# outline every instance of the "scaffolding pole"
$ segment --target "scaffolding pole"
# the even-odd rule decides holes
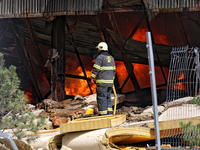
[[[157,150],[161,150],[160,140],[159,123],[158,117],[157,100],[156,83],[155,77],[154,62],[153,49],[152,45],[151,34],[150,32],[146,32],[147,43],[146,47],[147,47],[148,58],[149,64],[149,71],[150,69],[149,75],[150,73],[151,86],[152,100],[153,106],[154,118],[154,122],[156,138],[156,145],[155,145]]]

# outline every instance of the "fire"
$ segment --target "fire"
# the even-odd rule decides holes
[[[183,90],[185,90],[185,87],[183,83],[181,82],[177,83],[174,85],[175,90],[176,89]],[[184,79],[184,73],[182,73],[178,79],[179,80]]]
[[[136,76],[138,82],[141,89],[145,88],[150,87],[150,79],[149,70],[149,66],[147,65],[132,63],[132,64],[134,68],[134,72]],[[128,74],[125,67],[123,62],[116,61],[116,69],[119,82],[120,86],[122,86],[124,82],[128,75]],[[134,40],[140,41],[142,42],[146,42],[146,32],[148,32],[148,28],[145,26],[138,28],[136,32],[132,38]],[[169,41],[166,35],[159,33],[153,33],[153,36],[156,44],[161,44],[168,45]],[[165,82],[165,81],[160,68],[156,66],[155,69],[156,79],[156,83],[157,85],[166,83]],[[130,79],[129,79],[122,91],[123,93],[133,91],[135,90]],[[164,67],[163,67],[165,75],[166,77],[168,73],[168,68]],[[129,34],[131,33],[134,27],[131,27],[131,25],[128,25],[129,30]],[[127,34],[126,36],[128,37]]]
[[[66,78],[65,85],[66,95],[72,95],[74,96],[78,94],[82,96],[86,96],[91,94],[90,90],[86,81],[87,80],[78,79]],[[133,63],[134,68],[134,72],[141,88],[142,89],[143,88],[150,87],[149,66],[147,65],[137,64]],[[65,57],[69,60],[66,60],[66,65],[69,66],[74,66],[66,71],[66,72],[70,72],[71,74],[75,74],[80,76],[84,76],[84,75],[81,68],[79,64],[74,64],[76,57],[76,56],[72,54],[67,54],[71,56],[69,57]],[[119,82],[120,86],[123,84],[128,75],[128,74],[125,67],[123,62],[117,61],[116,62],[116,69]],[[132,38],[134,40],[140,41],[142,42],[146,42],[146,33],[148,29],[144,27],[143,28],[139,28],[135,34]],[[168,44],[168,41],[167,36],[159,33],[155,33],[153,34],[156,45],[157,44]],[[87,77],[90,77],[92,72],[92,67],[93,62],[94,64],[94,59],[82,57],[83,61],[87,63],[86,71]],[[159,67],[155,67],[156,75],[156,81],[157,85],[165,83],[163,76]],[[122,92],[126,92],[133,91],[135,90],[130,79],[129,79],[125,86],[124,87]],[[96,91],[96,85],[94,84],[90,84],[93,92],[94,94]],[[167,75],[168,69],[164,67],[165,74]],[[129,32],[130,32],[134,29],[130,29]],[[74,68],[78,68],[75,71]],[[87,66],[90,64],[91,66]]]
[[[148,32],[148,29],[146,28],[139,28],[136,32],[132,38],[134,40],[140,41],[142,42],[146,42],[146,32]],[[152,33],[156,44],[161,44],[168,45],[169,42],[168,41],[167,36],[162,34],[156,33],[157,34]],[[130,31],[131,33],[131,30]]]
[[[34,102],[34,100],[31,92],[29,92],[25,91],[24,94],[28,100],[28,101],[26,102],[30,104]]]
[[[72,95],[74,96],[78,94],[82,96],[86,96],[91,94],[89,87],[86,80],[80,79],[70,79],[70,82],[69,80],[65,87],[66,95]],[[77,72],[79,76],[84,76],[84,73],[82,72],[82,68],[79,66],[76,71]],[[90,84],[91,88],[93,92],[94,93],[95,93],[96,87],[96,85],[94,84]],[[90,77],[92,72],[92,68],[91,70],[87,70],[85,71],[87,75],[87,77]]]
[[[150,87],[150,82],[149,67],[148,65],[138,64],[136,63],[132,63],[132,64],[134,68],[134,72],[141,89],[145,88]],[[120,86],[121,87],[128,75],[128,74],[125,67],[124,63],[120,61],[116,61],[116,70]],[[160,69],[160,67],[156,66],[155,69],[156,79],[156,83],[157,85],[166,83],[165,82],[162,73]],[[135,90],[130,79],[129,79],[125,86],[124,87],[122,91],[124,93],[128,92],[133,91]],[[168,68],[164,67],[164,69],[163,67],[166,77],[168,73]]]

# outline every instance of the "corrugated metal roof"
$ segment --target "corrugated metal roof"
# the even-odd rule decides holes
[[[77,14],[92,15],[97,13],[95,12],[101,11],[103,3],[103,0],[0,0],[0,18],[6,18],[29,17],[33,17],[42,16],[46,13],[56,13],[60,12],[60,15],[73,14]]]
[[[148,8],[151,10],[156,10],[160,12],[162,11],[160,10],[167,11],[165,12],[172,10],[170,11],[174,10],[172,11],[177,11],[181,10],[181,11],[185,10],[190,11],[194,11],[200,9],[197,7],[200,7],[200,0],[143,0],[148,3]],[[163,10],[164,9],[166,10]]]

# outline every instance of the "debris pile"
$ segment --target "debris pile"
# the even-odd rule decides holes
[[[50,122],[53,126],[51,127],[56,127],[60,126],[60,130],[64,124],[75,119],[81,118],[84,120],[87,118],[83,118],[85,116],[86,108],[97,108],[95,101],[91,101],[84,97],[85,98],[78,96],[73,99],[67,99],[61,102],[56,102],[50,99],[45,99],[43,102],[39,103],[35,106],[29,104],[29,109],[34,113],[38,115],[44,114],[49,118]],[[127,121],[108,130],[110,132],[116,130],[118,134],[120,130],[122,135],[127,130],[128,134],[130,132],[128,129],[135,132],[133,134],[135,135],[137,130],[139,136],[141,133],[142,129],[145,130],[144,134],[145,138],[148,133],[150,139],[156,138],[150,134],[154,126],[152,121],[153,117],[153,106],[148,106],[144,108],[132,106],[131,107],[121,106],[123,107],[117,108],[116,115],[121,114],[126,114],[126,118],[123,119]],[[189,105],[193,102],[190,101],[194,98],[192,97],[186,97],[170,102],[164,102],[158,106],[159,116],[159,121],[162,121],[162,119],[166,120],[166,112],[171,109],[177,108],[175,116],[179,118],[180,114],[179,111],[182,110],[176,106],[184,106],[184,104]],[[65,134],[61,134],[59,130],[56,130],[56,132],[52,132],[50,135],[45,134],[44,137],[41,134],[42,138],[35,144],[31,144],[35,149],[37,144],[42,142],[40,141],[45,141],[47,146],[39,146],[44,147],[48,147],[52,143],[55,145],[62,145],[62,137]],[[104,130],[93,130],[96,131],[102,131],[101,135],[102,137],[107,129]],[[79,134],[87,133],[87,132],[74,132]],[[183,115],[187,120],[190,116]],[[73,132],[66,135],[69,136],[74,133]],[[160,130],[165,130],[164,128],[160,128]],[[121,99],[122,101],[123,97],[122,95]],[[165,121],[160,123],[166,123]],[[135,137],[137,140],[133,142],[136,142],[138,139]],[[173,115],[169,117],[174,117]],[[148,132],[146,131],[148,127]],[[90,133],[88,130],[88,135]],[[63,146],[68,146],[67,144]],[[193,107],[189,108],[192,109]],[[164,127],[163,125],[160,126]],[[53,128],[48,128],[51,129]],[[50,130],[53,131],[55,130]]]
[[[99,115],[97,109],[98,111],[96,100],[95,102],[94,97],[96,97],[96,94],[94,94],[88,97],[82,97],[78,95],[73,99],[67,99],[61,102],[57,102],[50,99],[46,99],[42,102],[37,104],[34,109],[33,112],[35,112],[40,109],[40,114],[42,114],[48,117],[49,119],[53,124],[53,126],[57,127],[61,125],[60,124],[80,118],[91,117]],[[126,122],[138,122],[147,120],[151,120],[154,118],[153,115],[153,108],[152,106],[148,106],[144,108],[140,107],[132,106],[129,107],[123,106],[121,107],[116,109],[116,114],[126,114]],[[158,114],[161,115],[164,111],[170,107],[180,106],[184,103],[191,103],[191,98],[186,97],[188,98],[183,98],[175,101],[169,102],[165,102],[159,105],[158,108]],[[90,115],[85,115],[87,108],[91,108],[95,109],[94,114]],[[119,96],[118,97],[118,103],[125,101],[125,97],[121,95]],[[92,98],[93,100],[90,99]]]

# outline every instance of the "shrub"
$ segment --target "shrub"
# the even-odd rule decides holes
[[[27,99],[22,90],[20,90],[20,84],[21,82],[18,77],[16,71],[16,67],[12,65],[8,68],[5,67],[5,63],[4,56],[1,52],[0,54],[0,132],[4,132],[6,128],[7,129],[12,129],[13,133],[13,135],[19,139],[21,139],[28,133],[34,133],[34,136],[28,136],[26,140],[29,142],[32,140],[34,140],[38,137],[37,133],[41,127],[42,127],[46,124],[46,120],[45,116],[41,115],[40,117],[36,117],[33,113],[28,110]]]

